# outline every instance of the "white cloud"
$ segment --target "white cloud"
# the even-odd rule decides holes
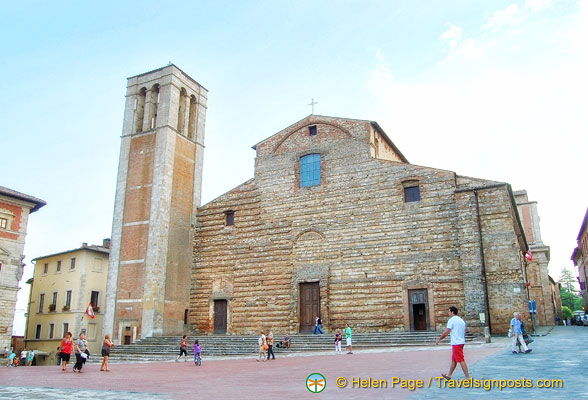
[[[446,24],[450,27],[445,32],[440,35],[440,40],[448,44],[452,51],[457,49],[458,45],[462,38],[463,29],[457,26],[450,23]]]
[[[506,27],[513,27],[524,21],[528,15],[526,12],[521,12],[516,4],[511,4],[504,10],[494,11],[492,15],[488,20],[486,24],[481,28],[484,30],[489,30],[496,31],[502,29]]]
[[[512,4],[506,7],[504,10],[494,11],[488,21],[481,27],[484,30],[498,31],[505,28],[513,28],[522,23],[533,14],[546,10],[551,6],[551,0],[526,0],[525,5],[521,8],[516,4]]]
[[[524,9],[528,9],[529,11],[533,13],[538,12],[545,10],[551,6],[551,0],[527,0],[525,4]]]
[[[382,53],[367,85],[377,101],[378,107],[373,112],[390,137],[412,163],[456,171],[460,174],[510,182],[514,189],[527,189],[532,200],[538,201],[544,242],[551,247],[553,277],[558,279],[560,268],[570,264],[569,257],[575,245],[575,238],[585,211],[588,187],[577,184],[578,172],[585,170],[585,151],[588,147],[588,119],[584,116],[588,105],[588,52],[588,2],[578,2],[578,9],[572,16],[559,16],[556,24],[550,19],[548,36],[554,41],[548,46],[537,46],[537,30],[530,29],[521,15],[531,15],[531,10],[545,10],[549,2],[527,4],[528,11],[504,13],[502,20],[490,18],[494,27],[518,24],[515,36],[510,30],[506,36],[490,29],[471,38],[451,24],[439,39],[445,43],[459,42],[445,59],[408,81],[398,80]],[[573,189],[573,195],[566,198],[566,207],[562,210],[556,187]]]

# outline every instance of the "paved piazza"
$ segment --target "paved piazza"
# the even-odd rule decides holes
[[[111,364],[111,372],[99,372],[99,364],[86,365],[82,374],[61,371],[59,367],[36,367],[0,368],[0,398],[23,399],[51,398],[102,399],[187,399],[195,398],[244,399],[336,399],[468,399],[477,398],[500,399],[588,399],[588,384],[585,377],[588,366],[588,351],[585,344],[588,340],[588,327],[555,327],[547,336],[536,337],[530,354],[511,354],[508,338],[494,338],[491,344],[466,345],[465,355],[472,377],[483,384],[484,380],[496,379],[495,384],[514,385],[518,382],[526,384],[563,384],[563,388],[510,388],[497,389],[439,387],[440,375],[447,372],[450,355],[450,346],[429,347],[380,351],[357,351],[354,355],[319,353],[291,356],[278,355],[278,360],[261,363],[250,359],[204,359],[201,367],[182,362],[130,364]],[[316,383],[314,373],[322,374],[327,386],[319,393],[312,393],[307,387],[307,377],[312,390],[322,390],[320,379]],[[422,379],[423,388],[414,390],[398,387],[403,383],[407,386],[418,384]],[[464,376],[458,367],[453,377],[460,380]],[[354,382],[364,386],[371,382],[371,387],[351,387]],[[343,383],[344,377],[347,384],[343,389],[336,386]],[[392,387],[396,379],[401,381]]]

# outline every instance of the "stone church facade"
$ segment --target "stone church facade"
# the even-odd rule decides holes
[[[316,315],[320,315],[326,329],[343,328],[347,322],[359,332],[443,329],[447,320],[447,307],[456,305],[471,329],[481,331],[484,321],[493,333],[506,333],[513,311],[527,311],[528,292],[525,274],[527,243],[511,187],[506,183],[468,177],[446,170],[410,164],[376,122],[311,115],[255,145],[255,174],[253,178],[197,210],[191,276],[189,323],[200,333],[250,334],[269,328],[281,332],[303,332],[311,330]]]
[[[208,91],[174,64],[128,78],[113,222],[103,333],[111,335],[117,344],[131,343],[143,337],[186,334],[190,327],[203,334],[254,334],[262,328],[282,332],[305,332],[312,329],[316,315],[320,315],[327,331],[350,324],[358,332],[444,329],[449,305],[457,306],[473,332],[488,326],[492,333],[506,333],[513,311],[528,311],[527,299],[542,295],[537,304],[557,304],[554,295],[545,290],[549,248],[541,244],[535,205],[521,195],[520,211],[510,184],[463,176],[451,171],[411,164],[376,122],[311,115],[255,145],[255,177],[200,208],[204,132]],[[530,245],[538,253],[533,264],[527,263],[524,256]],[[554,314],[546,313],[542,322],[548,323]],[[529,206],[531,219],[521,220]],[[525,235],[527,231],[534,236],[529,242]]]

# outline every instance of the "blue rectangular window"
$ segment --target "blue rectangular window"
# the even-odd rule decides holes
[[[418,185],[413,187],[406,187],[404,188],[405,196],[405,202],[416,202],[420,201],[420,193]]]
[[[321,181],[321,165],[320,154],[310,154],[300,158],[300,187],[306,187],[320,185]]]

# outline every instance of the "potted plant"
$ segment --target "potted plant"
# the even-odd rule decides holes
[[[62,311],[69,311],[70,309],[71,308],[67,305],[64,305],[62,309]]]
[[[98,306],[94,306],[93,309],[94,313],[99,313],[100,311],[100,307]]]
[[[56,305],[54,304],[50,304],[48,308],[49,310],[49,312],[54,312],[56,309]]]

